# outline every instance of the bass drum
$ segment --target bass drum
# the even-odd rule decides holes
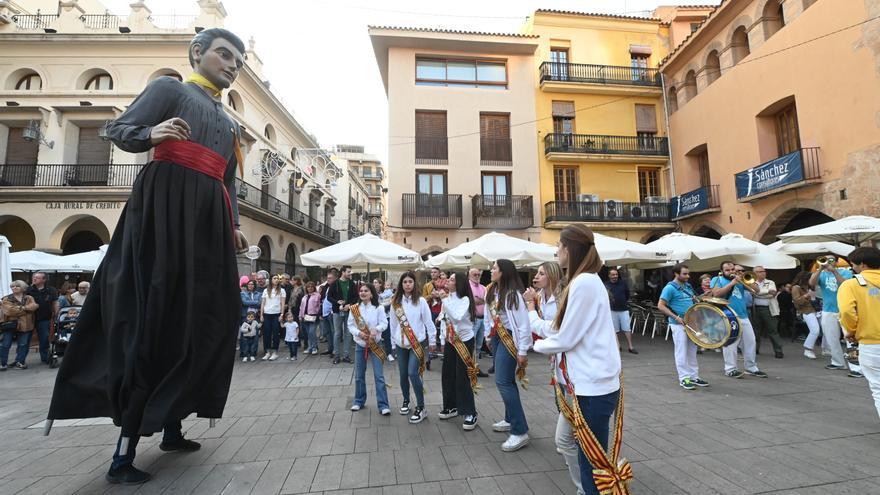
[[[713,298],[712,302],[700,302],[691,307],[684,315],[685,331],[688,337],[698,346],[705,349],[717,349],[736,342],[740,334],[740,326],[739,321],[734,311],[729,308],[726,301]]]

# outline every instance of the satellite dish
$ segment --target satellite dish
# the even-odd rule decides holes
[[[246,257],[251,260],[255,260],[259,258],[262,254],[260,247],[255,245],[251,245],[248,249],[245,254]]]

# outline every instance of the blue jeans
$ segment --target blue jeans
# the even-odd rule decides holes
[[[334,334],[332,326],[332,314],[327,316],[323,316],[320,323],[323,335],[328,345],[328,351],[333,355],[334,349]]]
[[[333,337],[335,353],[334,354],[336,357],[349,358],[352,344],[352,336],[347,327],[348,311],[341,311],[338,313],[333,313],[333,329],[334,333]]]
[[[8,365],[8,356],[13,340],[15,340],[17,344],[16,357],[15,361],[24,364],[28,353],[32,331],[22,332],[9,331],[2,333],[2,339],[0,339],[0,364],[4,365]]]
[[[493,339],[492,343],[494,358],[496,386],[501,396],[505,406],[505,419],[511,426],[510,431],[512,435],[522,435],[527,433],[529,429],[521,401],[515,375],[517,364],[516,358],[511,355],[500,341],[500,338],[496,335]]]
[[[279,320],[280,314],[271,314],[265,313],[264,317],[262,330],[264,351],[276,351],[279,349],[280,341],[280,334],[281,328]]]
[[[286,343],[289,349],[290,355],[290,357],[294,358],[297,357],[297,349],[299,346],[299,342],[296,342],[286,341]]]
[[[317,331],[318,323],[317,321],[311,322],[303,321],[303,327],[307,336],[308,347],[306,352],[311,352],[317,350],[318,344],[318,340]]]
[[[587,424],[604,450],[608,448],[610,421],[618,402],[619,390],[609,394],[598,396],[577,396],[578,403]],[[586,495],[600,495],[596,487],[592,473],[593,468],[579,444],[578,454],[582,486]]]
[[[240,349],[242,358],[247,357],[256,357],[258,349],[258,338],[255,336],[245,337],[241,337]]]
[[[353,404],[363,407],[366,403],[367,395],[365,375],[366,371],[366,367],[365,348],[359,345],[355,345],[355,395]],[[372,365],[375,384],[378,408],[381,410],[389,407],[387,391],[383,372],[382,361],[373,353],[369,351],[368,355]]]
[[[111,469],[117,469],[132,464],[136,455],[136,448],[141,436],[135,435],[130,438],[127,452],[123,454],[119,452],[122,438],[120,434],[116,450],[114,453],[111,465]],[[163,442],[175,442],[183,439],[182,428],[181,421],[165,425],[163,432]]]
[[[49,349],[49,342],[50,320],[37,320],[35,329],[37,333],[39,345],[39,351],[42,363],[48,363],[49,359],[48,351]],[[24,360],[21,361],[23,364]]]
[[[416,403],[418,407],[424,407],[424,388],[422,378],[419,374],[419,360],[414,350],[405,348],[397,347],[397,356],[400,379],[400,384],[403,397],[405,402],[409,403],[410,399],[410,384],[412,384],[416,398]],[[427,355],[427,341],[422,342],[422,347]]]

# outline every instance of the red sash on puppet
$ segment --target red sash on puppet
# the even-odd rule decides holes
[[[224,183],[224,178],[227,162],[221,155],[207,147],[190,141],[173,141],[169,140],[163,142],[154,148],[153,160],[158,161],[165,161],[177,164],[206,175],[220,182],[234,235],[235,226],[229,193]]]

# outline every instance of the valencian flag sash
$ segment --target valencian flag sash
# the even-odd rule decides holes
[[[496,298],[489,307],[491,316],[493,321],[493,326],[491,330],[491,334],[497,334],[504,346],[513,358],[517,359],[518,355],[516,347],[510,332],[505,328],[501,321],[500,316],[497,309],[498,302]],[[527,364],[518,365],[516,371],[516,376],[524,390],[528,388],[529,380],[526,374],[526,368]]]
[[[364,352],[365,354],[365,359],[368,352],[372,352],[384,363],[387,357],[387,356],[383,348],[376,343],[370,334],[370,331],[365,321],[362,316],[359,305],[350,305],[350,311],[359,330],[363,333],[367,334],[368,338],[366,340],[368,344],[365,348]]]
[[[455,350],[464,363],[467,369],[467,373],[474,394],[478,394],[477,390],[483,388],[477,382],[478,374],[480,370],[474,360],[472,355],[467,349],[465,345],[461,340],[454,328],[450,318],[447,314],[446,319],[447,331],[446,342],[452,344]]]
[[[392,304],[392,307],[399,322],[403,334],[408,340],[419,361],[419,366],[418,371],[420,376],[423,376],[426,367],[425,362],[425,351],[416,337],[414,331],[409,323],[404,310],[400,304]]]

